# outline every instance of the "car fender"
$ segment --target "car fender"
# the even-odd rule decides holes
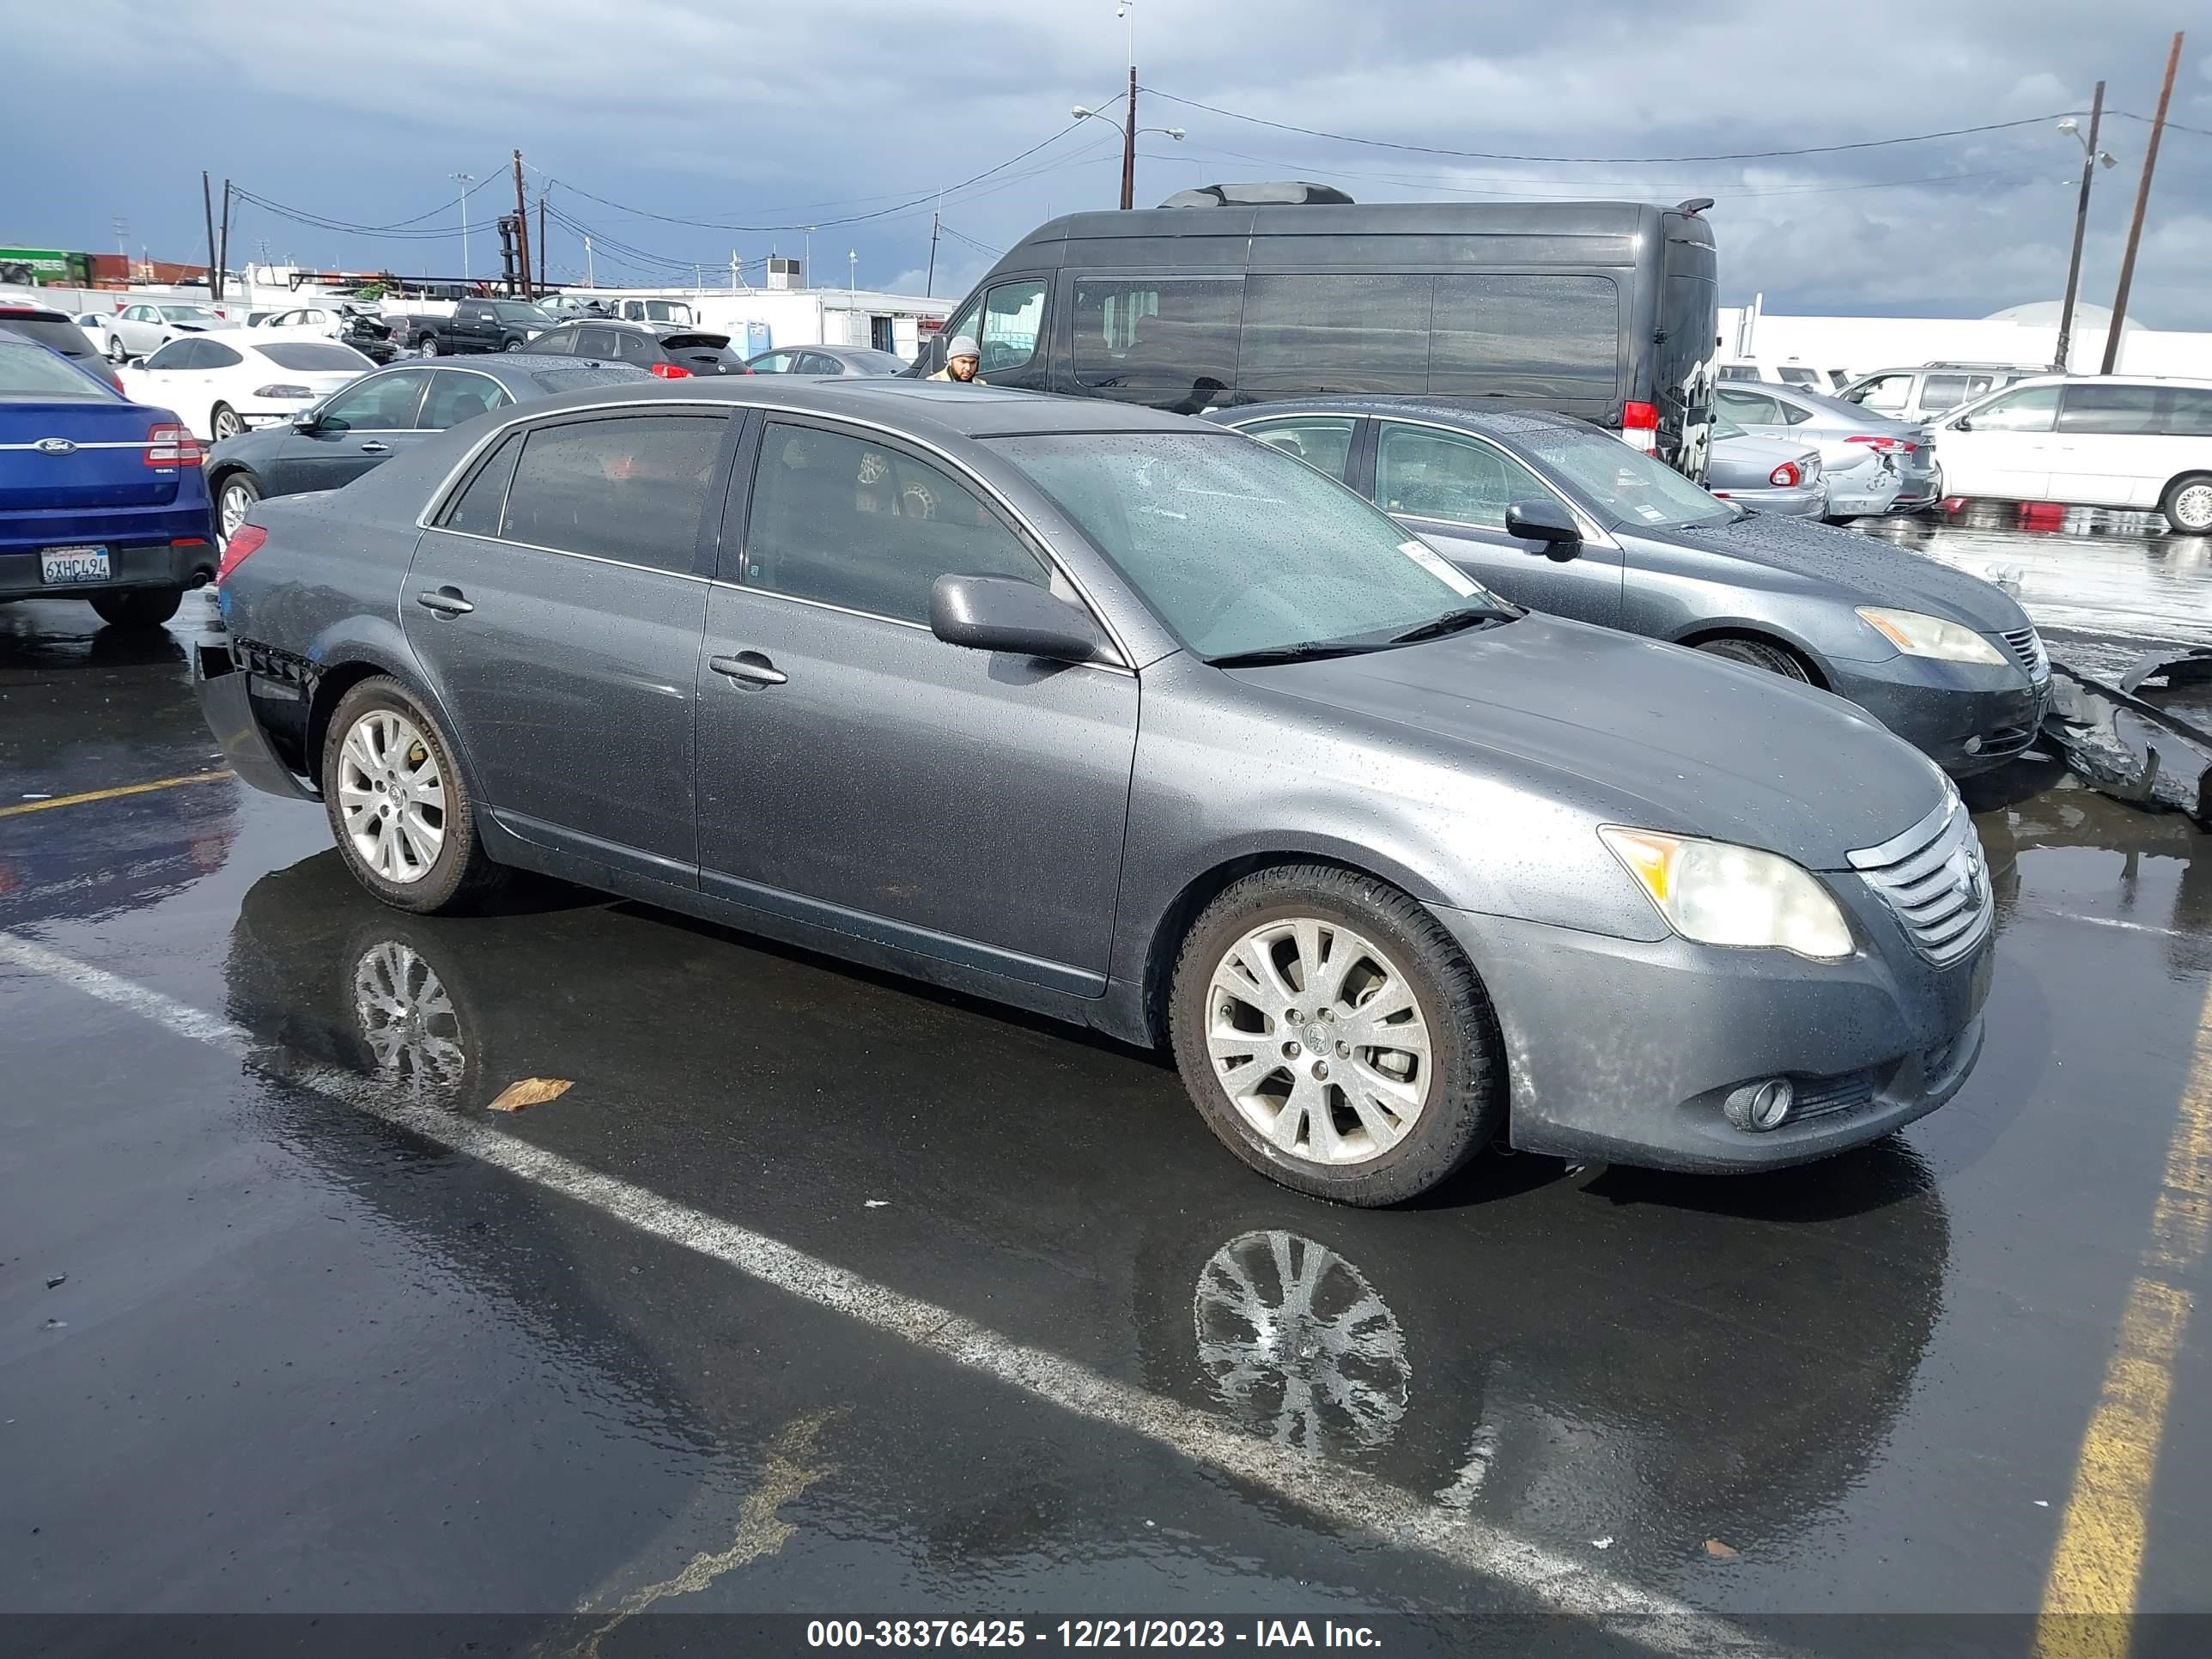
[[[374,615],[348,615],[337,620],[313,641],[307,654],[316,690],[311,705],[310,759],[319,766],[324,726],[337,700],[323,692],[325,685],[352,683],[363,669],[394,678],[428,705],[451,748],[472,799],[480,799],[476,784],[477,775],[458,726],[451,715],[446,690],[413,650],[395,617]]]

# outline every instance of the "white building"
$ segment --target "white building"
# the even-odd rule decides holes
[[[1810,317],[1768,313],[1756,298],[1751,307],[1721,307],[1719,325],[1722,359],[1754,361],[1768,368],[1790,362],[1856,374],[1939,360],[2048,368],[2054,361],[2061,304],[2054,300],[2009,307],[1981,319]],[[2212,377],[2212,332],[2163,331],[2144,328],[2131,318],[2124,325],[2117,368],[2124,373]],[[2077,301],[2068,362],[2074,373],[2099,373],[2112,319],[2109,307]]]

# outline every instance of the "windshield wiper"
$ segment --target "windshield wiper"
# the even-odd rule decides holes
[[[1474,627],[1514,620],[1517,613],[1486,605],[1456,609],[1390,637],[1390,645],[1413,643],[1442,637]]]
[[[1307,641],[1284,646],[1255,649],[1204,659],[1211,665],[1220,667],[1255,666],[1314,660],[1364,653],[1383,648],[1381,643],[1370,641],[1346,640]]]

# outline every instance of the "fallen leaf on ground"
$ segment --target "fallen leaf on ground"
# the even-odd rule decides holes
[[[555,1099],[572,1087],[572,1079],[527,1078],[510,1085],[489,1103],[490,1110],[514,1112]]]
[[[864,1201],[864,1207],[872,1208],[886,1206],[890,1201],[878,1199],[872,1199]]]
[[[1740,1552],[1717,1538],[1710,1537],[1705,1542],[1705,1548],[1708,1554],[1718,1559],[1735,1559]]]

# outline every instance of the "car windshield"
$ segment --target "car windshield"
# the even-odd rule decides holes
[[[1359,649],[1390,644],[1394,635],[1498,601],[1370,504],[1285,453],[1234,434],[1129,432],[1041,434],[988,440],[1074,520],[1188,647],[1209,660],[1335,644]]]
[[[212,322],[217,320],[212,310],[204,305],[161,306],[159,312],[166,320],[173,322]]]
[[[1738,518],[1736,511],[1653,458],[1598,431],[1547,427],[1519,437],[1521,446],[1540,465],[1582,491],[1602,510],[1630,527],[1684,528],[1718,525]]]
[[[111,401],[114,394],[43,347],[0,340],[0,399],[45,402],[61,400]]]

